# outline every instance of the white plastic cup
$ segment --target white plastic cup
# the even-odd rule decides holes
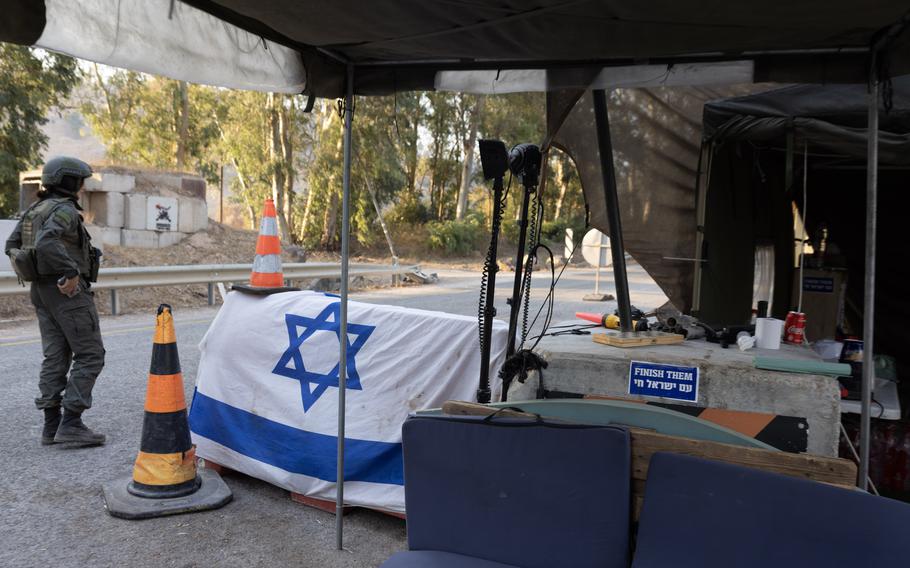
[[[758,318],[756,321],[756,347],[760,349],[769,349],[776,350],[780,348],[781,338],[784,324],[783,320],[771,318]]]
[[[737,334],[737,345],[741,351],[745,351],[754,347],[756,339],[747,332],[746,331],[742,331]]]

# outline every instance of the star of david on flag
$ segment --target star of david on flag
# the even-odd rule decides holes
[[[323,374],[307,370],[300,347],[318,331],[331,331],[341,340],[340,324],[340,301],[326,306],[319,315],[313,318],[288,313],[285,317],[289,341],[289,346],[277,363],[272,373],[299,381],[301,386],[301,395],[304,412],[310,409],[326,391],[330,387],[339,388],[339,366],[337,362],[331,371]],[[348,323],[347,329],[346,378],[345,384],[347,389],[363,390],[356,367],[356,356],[374,330],[376,326]],[[351,342],[352,336],[357,338]]]

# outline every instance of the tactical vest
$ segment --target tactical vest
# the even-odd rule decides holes
[[[21,230],[21,248],[25,250],[34,249],[37,236],[43,226],[58,208],[64,206],[72,200],[68,198],[46,198],[31,207],[23,216]],[[92,256],[90,237],[82,222],[81,216],[74,211],[78,219],[76,231],[70,231],[62,234],[61,241],[68,255],[76,262],[79,267],[80,274],[87,276],[92,272],[91,260]],[[53,275],[53,271],[42,262],[41,255],[37,254],[37,267],[40,275]]]

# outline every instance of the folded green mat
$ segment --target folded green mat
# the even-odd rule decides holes
[[[754,367],[761,369],[789,372],[822,375],[828,375],[836,377],[851,375],[851,367],[847,364],[818,361],[797,360],[762,356],[754,356]]]

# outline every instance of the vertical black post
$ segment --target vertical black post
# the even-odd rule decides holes
[[[621,332],[629,332],[633,330],[629,291],[618,199],[616,184],[606,97],[605,90],[593,90],[593,102],[604,191],[610,232],[609,236],[613,260],[614,278],[619,312]]]
[[[529,203],[531,194],[534,189],[534,186],[525,186],[520,214],[518,247],[515,259],[515,276],[510,306],[510,313],[507,346],[507,359],[516,353],[517,322],[521,306],[521,288],[524,272],[524,258],[527,236]]]
[[[879,120],[878,107],[881,90],[876,64],[874,57],[870,73],[870,87],[868,113],[867,142],[866,243],[863,324],[863,351],[861,396],[860,459],[857,484],[860,489],[867,490],[869,475],[872,387],[874,376],[874,340],[876,261],[877,203],[879,146]]]
[[[483,311],[481,355],[481,364],[479,385],[477,393],[477,402],[484,404],[491,402],[491,393],[489,376],[492,339],[492,324],[496,313],[493,299],[495,295],[496,275],[498,271],[497,257],[498,243],[498,236],[500,231],[501,217],[498,213],[503,194],[503,178],[499,177],[494,179],[493,194],[493,204],[490,252],[484,268],[487,274],[486,296],[482,298],[483,306]]]

